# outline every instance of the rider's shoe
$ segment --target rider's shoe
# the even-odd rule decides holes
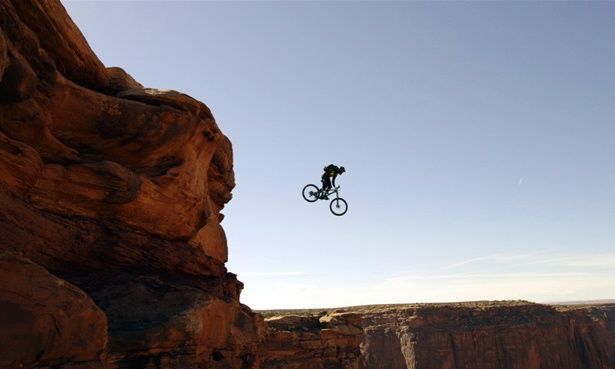
[[[323,200],[328,200],[329,199],[328,196],[325,195],[323,198]]]

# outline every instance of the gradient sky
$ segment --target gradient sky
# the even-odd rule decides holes
[[[229,241],[229,268],[246,284],[241,301],[256,309],[341,306],[360,304],[505,299],[526,299],[540,302],[615,298],[615,3],[585,2],[159,2],[62,1],[100,59],[108,66],[121,66],[145,86],[180,90],[206,103],[234,145],[237,186],[223,222]],[[331,215],[325,202],[310,204],[301,199],[302,186],[318,182],[323,166],[330,163],[345,165],[348,172],[338,179],[350,209],[343,218]]]

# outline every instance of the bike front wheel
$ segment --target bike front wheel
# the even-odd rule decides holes
[[[330,210],[333,214],[337,216],[341,216],[345,214],[346,213],[348,209],[348,205],[346,201],[344,199],[340,198],[334,198],[330,203]]]
[[[302,194],[304,199],[309,202],[314,202],[318,200],[318,196],[319,188],[315,185],[311,184],[307,184],[303,189]]]

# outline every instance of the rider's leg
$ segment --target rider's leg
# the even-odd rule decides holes
[[[322,191],[323,199],[328,199],[327,193],[328,191],[331,187],[331,182],[329,177],[327,176],[323,176],[323,186]]]

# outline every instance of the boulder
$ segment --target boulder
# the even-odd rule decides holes
[[[0,253],[0,343],[0,368],[5,369],[51,365],[62,363],[67,368],[79,365],[90,368],[104,368],[103,356],[107,342],[107,319],[102,310],[81,290],[67,281],[56,277],[40,266],[25,258],[5,253]]]

